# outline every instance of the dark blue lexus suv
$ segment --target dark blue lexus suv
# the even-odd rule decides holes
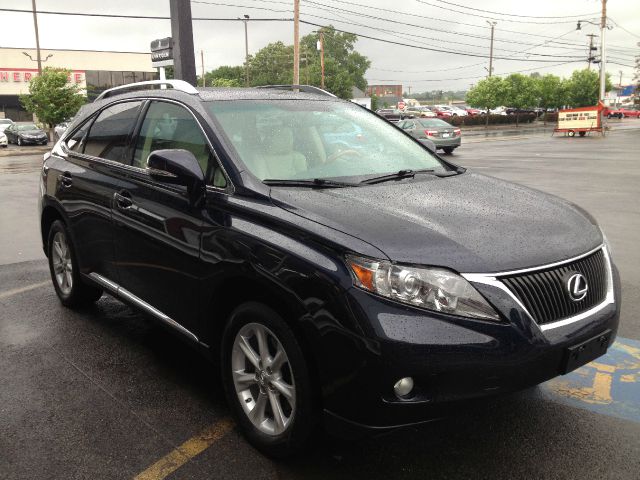
[[[220,364],[224,389],[238,426],[251,443],[269,455],[284,456],[300,449],[319,427],[383,430],[433,419],[443,404],[528,387],[572,370],[606,352],[618,329],[621,285],[603,233],[590,214],[565,200],[469,171],[440,158],[404,132],[366,109],[309,86],[286,86],[246,89],[196,89],[182,81],[155,81],[110,89],[81,111],[45,160],[42,169],[40,202],[42,239],[59,301],[70,307],[97,300],[105,291],[153,317]]]

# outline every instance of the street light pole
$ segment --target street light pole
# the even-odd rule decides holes
[[[319,38],[317,47],[320,51],[321,74],[321,88],[324,89],[325,87],[325,77],[324,54],[324,33],[321,29],[319,32]]]
[[[245,34],[245,87],[249,87],[249,64],[248,41],[248,25],[249,15],[245,14],[243,19]]]
[[[300,60],[299,43],[299,0],[294,0],[294,54],[293,77],[293,85],[300,85],[299,76],[299,64]]]
[[[33,15],[35,34],[36,43],[37,57],[37,61],[38,75],[42,75],[42,66],[40,46],[39,39],[39,32],[37,19],[36,0],[32,0],[32,5]]]
[[[602,12],[600,28],[601,28],[601,46],[600,73],[600,78],[599,99],[604,103],[605,94],[606,78],[606,61],[605,34],[607,29],[606,26],[606,6],[607,0],[602,0]]]
[[[491,30],[490,51],[488,76],[491,77],[492,75],[493,67],[492,69],[493,56],[494,34],[494,30],[497,23],[496,21],[488,21],[487,19],[487,23],[491,26]]]

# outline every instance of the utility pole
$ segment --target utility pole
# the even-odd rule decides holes
[[[294,54],[293,77],[293,85],[300,85],[299,76],[299,64],[300,60],[299,43],[299,0],[294,0]]]
[[[191,4],[189,0],[169,0],[170,4],[171,30],[173,42],[174,66],[174,78],[186,81],[196,87],[196,72],[194,50],[192,25]]]
[[[37,61],[38,75],[42,75],[42,66],[40,46],[39,39],[39,32],[37,19],[36,0],[32,0],[32,5],[33,15],[35,34],[36,43],[37,57]]]
[[[249,64],[248,41],[248,21],[250,17],[245,14],[243,19],[245,35],[245,87],[249,87]]]
[[[205,72],[204,57],[203,50],[201,50],[201,69],[202,83],[202,87],[206,87]]]
[[[494,30],[497,23],[496,21],[488,21],[487,19],[487,23],[490,25],[491,29],[490,51],[488,76],[490,77],[492,76],[493,68],[492,64],[493,62],[493,54],[494,34]]]
[[[325,78],[324,55],[324,33],[321,29],[319,32],[319,37],[318,44],[317,46],[320,51],[321,73],[321,88],[324,89],[325,87]]]
[[[606,49],[605,34],[607,29],[606,22],[607,18],[606,13],[606,8],[607,0],[602,0],[602,8],[601,25],[600,23],[601,31],[600,72],[600,78],[599,99],[604,103],[605,94],[606,78]]]
[[[408,88],[408,94],[411,95],[411,87],[410,85],[406,88]]]
[[[595,34],[588,34],[589,40],[589,49],[587,61],[588,63],[588,70],[590,70],[591,64],[595,59],[592,52],[598,49],[593,45]]]
[[[623,71],[621,70],[619,70],[619,86],[621,89],[622,85],[622,81]]]

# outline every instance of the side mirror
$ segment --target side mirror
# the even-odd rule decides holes
[[[199,163],[195,156],[189,151],[181,149],[167,149],[163,150],[155,150],[147,157],[147,166],[151,177],[161,182],[186,186],[190,199],[194,205],[199,203],[205,192],[205,178]]]
[[[434,142],[430,140],[425,138],[420,138],[422,139],[418,139],[421,144],[433,153],[436,153],[436,146]]]

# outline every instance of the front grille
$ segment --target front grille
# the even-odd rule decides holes
[[[563,265],[545,269],[502,277],[500,279],[522,303],[538,324],[544,324],[570,317],[583,312],[603,302],[606,296],[607,288],[607,269],[603,251],[601,249],[591,255]],[[584,299],[575,302],[570,298],[565,285],[567,272],[579,272],[587,279],[588,291]]]

